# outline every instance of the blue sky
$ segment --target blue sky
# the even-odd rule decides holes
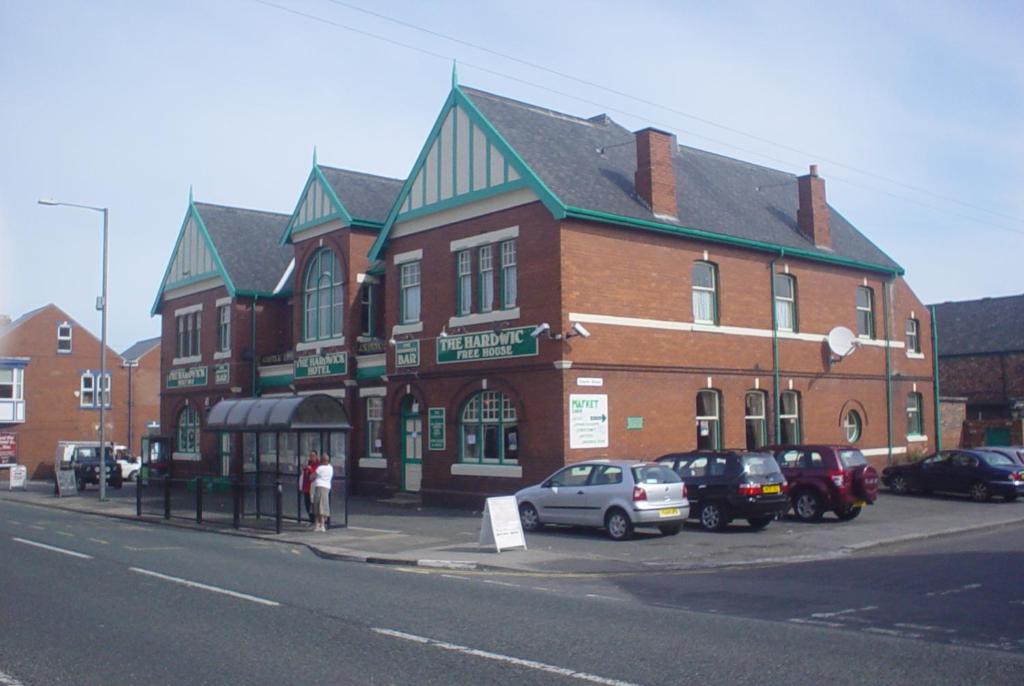
[[[676,133],[682,143],[801,174],[815,162],[828,183],[829,202],[907,269],[908,283],[926,303],[1024,292],[1024,192],[1024,4],[1017,2],[822,3],[818,2],[539,2],[491,3],[330,0],[107,1],[6,0],[0,7],[0,311],[15,316],[51,301],[97,333],[101,216],[86,211],[38,206],[38,197],[111,207],[109,341],[119,350],[160,330],[149,312],[184,213],[191,184],[197,200],[291,213],[309,170],[314,145],[323,164],[405,178],[448,92],[452,57],[465,84],[583,116],[606,112],[630,129],[653,125]],[[353,9],[354,5],[578,78],[578,82]]]

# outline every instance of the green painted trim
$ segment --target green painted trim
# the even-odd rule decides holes
[[[936,450],[940,452],[943,448],[942,443],[940,401],[940,388],[937,320],[935,310],[935,305],[929,306],[931,322],[932,336],[933,376],[933,408],[936,442]]]
[[[509,183],[482,189],[436,202],[430,205],[412,210],[401,215],[401,220],[404,221],[435,213],[512,191],[527,187],[527,183],[522,179]]]
[[[159,313],[161,301],[165,289],[168,276],[186,227],[193,208],[192,189],[190,185],[188,207],[180,228],[163,276],[150,312],[151,317]]]
[[[474,141],[476,128],[471,122],[468,131],[468,191],[471,192],[475,190],[474,173],[474,166],[475,148]]]
[[[888,465],[893,465],[893,453],[892,449],[893,439],[892,374],[890,337],[889,308],[889,282],[883,282],[882,302],[883,312],[883,330],[885,345],[885,367],[886,389],[888,456]]]
[[[249,290],[236,290],[235,295],[238,297],[256,297],[266,299],[279,299],[291,295],[291,289],[279,293]]]
[[[454,108],[451,115],[452,119],[452,125],[451,129],[452,139],[451,147],[452,187],[452,197],[458,196],[457,177],[458,179],[458,108]]]
[[[167,288],[164,290],[173,290],[216,277],[221,276],[217,269],[188,277],[184,279],[166,284]]]
[[[379,231],[384,225],[382,222],[359,219],[354,219],[350,222],[350,226],[354,228],[365,228]]]
[[[378,366],[362,368],[357,368],[355,378],[358,380],[375,379],[386,374],[387,370],[386,365]]]
[[[315,159],[315,154],[312,168],[287,225],[279,241],[279,245],[285,245],[289,243],[293,234],[302,230],[323,224],[332,220],[339,219],[345,224],[351,225],[355,221],[352,216],[347,210],[327,181]],[[334,213],[299,224],[295,224],[299,213],[305,201],[310,188],[314,181],[318,182],[335,209]]]
[[[323,174],[321,169],[318,164],[313,168],[320,181],[324,190],[340,212],[346,223],[352,224],[353,218],[339,198]]]
[[[235,297],[236,291],[234,284],[210,236],[200,213],[193,202],[192,207],[200,228],[201,234],[204,238],[215,262],[221,272],[226,285],[229,296]]]
[[[666,224],[658,222],[572,207],[566,207],[565,218],[604,222],[619,225],[644,229],[674,235],[775,253],[785,249],[787,255],[824,263],[841,265],[886,274],[901,276],[905,273],[902,267],[893,268],[881,266],[841,257],[822,254],[804,249],[781,246],[766,242],[728,236],[704,230]]]
[[[773,443],[777,444],[781,443],[781,425],[780,382],[778,328],[777,315],[775,304],[776,292],[775,279],[777,260],[784,257],[784,251],[780,250],[779,254],[773,257],[770,264],[771,293],[772,309],[771,313],[772,325],[772,356],[774,427]]]

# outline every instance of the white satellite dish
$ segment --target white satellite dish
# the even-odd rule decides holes
[[[827,343],[832,354],[841,359],[846,357],[851,354],[856,350],[858,343],[856,336],[850,329],[842,326],[838,326],[830,330],[827,336]]]

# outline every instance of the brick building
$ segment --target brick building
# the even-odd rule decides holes
[[[1024,417],[1024,294],[967,301],[939,303],[933,306],[939,339],[938,358],[940,387],[943,394],[965,398],[966,403],[963,442],[964,446],[1024,444],[1021,424]]]
[[[902,279],[903,270],[826,202],[824,181],[814,169],[800,177],[676,144],[674,136],[651,128],[631,133],[604,115],[585,119],[464,87],[454,86],[405,182],[322,168],[315,164],[282,242],[293,247],[293,267],[281,284],[293,293],[279,322],[289,333],[258,372],[288,381],[290,392],[328,391],[343,400],[353,425],[346,449],[357,488],[422,492],[429,501],[474,501],[536,482],[565,463],[602,455],[644,457],[695,447],[757,447],[774,442],[851,442],[878,464],[931,447],[936,430],[929,313]],[[826,338],[838,326],[854,331],[854,351],[841,359],[831,354]],[[164,318],[165,341],[176,330]]]
[[[13,435],[17,448],[17,462],[26,465],[31,478],[51,477],[57,444],[61,440],[98,440],[100,402],[107,401],[106,436],[113,444],[125,444],[134,452],[138,451],[138,439],[150,422],[156,421],[159,415],[159,338],[141,342],[129,348],[127,359],[107,347],[108,382],[103,382],[100,376],[100,340],[56,305],[48,304],[0,327],[0,434]]]

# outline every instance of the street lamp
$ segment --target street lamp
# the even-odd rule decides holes
[[[107,380],[106,348],[107,322],[108,209],[104,208],[72,203],[59,202],[52,199],[40,199],[37,203],[47,206],[62,206],[78,208],[101,212],[103,216],[102,259],[102,293],[97,302],[96,308],[101,311],[101,340],[100,363],[100,379],[96,390],[100,401],[99,456],[99,500],[106,501],[106,471],[107,467],[105,447],[106,437],[106,414],[107,398],[110,394],[112,385]]]

